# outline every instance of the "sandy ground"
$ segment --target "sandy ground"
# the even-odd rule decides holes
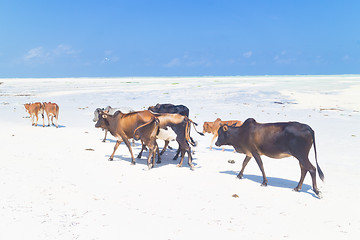
[[[285,76],[176,78],[52,79],[0,79],[0,194],[0,239],[142,239],[312,239],[358,239],[360,235],[359,179],[360,167],[360,76]],[[244,180],[235,179],[245,156],[227,147],[223,153],[218,146],[209,151],[211,135],[201,136],[192,131],[192,135],[198,142],[194,155],[195,170],[191,172],[186,159],[182,168],[176,168],[177,161],[172,160],[177,147],[175,141],[170,144],[175,149],[166,151],[162,162],[148,172],[146,164],[147,152],[134,166],[130,165],[130,155],[125,145],[119,147],[112,162],[107,161],[116,141],[110,134],[106,143],[101,142],[105,132],[95,128],[92,120],[94,111],[97,107],[126,106],[141,110],[157,103],[185,104],[190,110],[190,118],[199,124],[200,131],[204,121],[212,121],[219,117],[225,120],[255,118],[258,122],[297,121],[310,125],[315,131],[319,164],[325,175],[325,182],[317,179],[324,198],[318,199],[311,188],[311,177],[307,175],[301,192],[292,191],[300,178],[300,169],[296,158],[273,159],[262,157],[269,182],[267,187],[261,187],[262,177],[255,160],[250,161],[245,171]],[[22,104],[37,101],[50,101],[58,103],[60,107],[59,127],[33,127]],[[136,155],[141,149],[138,142],[133,150]],[[314,153],[311,149],[310,160],[315,166]],[[236,160],[233,165],[227,160]]]

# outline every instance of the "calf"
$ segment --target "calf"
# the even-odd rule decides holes
[[[242,122],[237,120],[222,121],[220,118],[218,118],[213,122],[204,122],[203,127],[203,133],[209,133],[213,134],[213,138],[212,138],[210,146],[210,151],[212,148],[212,146],[214,141],[218,136],[218,129],[220,128],[220,124],[225,125],[233,125],[238,126],[237,127],[242,125]],[[223,146],[222,151],[224,151],[224,147]]]
[[[58,122],[59,110],[59,106],[55,103],[47,102],[49,103],[45,102],[43,103],[44,109],[45,110],[48,120],[48,126],[50,126],[50,118],[49,118],[51,115],[51,119],[52,125],[54,125],[53,120],[54,116],[56,120],[56,128],[58,128]]]
[[[245,121],[243,125],[239,127],[225,125],[220,127],[218,131],[218,139],[215,144],[217,146],[228,145],[232,145],[237,152],[246,154],[241,170],[237,177],[242,179],[244,170],[250,159],[254,157],[262,173],[263,179],[262,186],[267,186],[268,181],[265,174],[263,164],[260,156],[265,155],[272,158],[281,158],[293,156],[299,160],[301,172],[301,177],[295,191],[300,191],[306,174],[309,171],[312,178],[313,190],[320,198],[322,193],[318,190],[316,182],[316,168],[309,162],[308,154],[312,145],[314,146],[315,158],[318,172],[321,180],[324,180],[324,175],[318,164],[316,151],[314,131],[308,125],[296,122],[265,123],[267,124],[258,123],[252,118],[250,118]]]
[[[113,136],[117,138],[117,141],[115,145],[114,150],[109,159],[111,161],[113,160],[114,154],[121,142],[125,142],[125,143],[128,148],[131,155],[132,160],[131,164],[135,164],[135,161],[129,139],[133,139],[135,130],[140,126],[144,124],[154,120],[154,115],[150,111],[144,110],[146,111],[133,112],[126,114],[122,113],[118,111],[113,115],[111,115],[102,111],[99,112],[99,118],[94,127],[99,128],[107,129]]]
[[[105,107],[107,108],[98,108],[94,111],[94,115],[93,122],[97,122],[99,118],[99,113],[102,111],[109,114],[113,115],[116,111],[121,111],[123,113],[127,113],[134,112],[134,110],[129,107],[125,107],[113,108],[110,106]],[[105,142],[106,140],[107,135],[108,131],[107,129],[102,129],[105,130],[105,135],[103,140],[101,141]]]
[[[34,102],[36,103],[28,103],[24,104],[26,110],[30,115],[32,122],[32,126],[37,126],[38,122],[38,114],[40,114],[42,115],[43,123],[43,127],[45,126],[44,121],[44,108],[43,104],[39,102]],[[34,117],[36,117],[36,122],[34,121]]]

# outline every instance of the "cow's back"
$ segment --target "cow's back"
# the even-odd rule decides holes
[[[273,158],[280,158],[292,155],[295,150],[300,146],[310,149],[312,142],[312,137],[309,128],[311,129],[308,125],[296,122],[289,122],[269,123],[263,124],[254,122],[250,124],[248,135],[249,139],[248,140],[257,151],[262,155],[266,155]]]
[[[149,121],[153,118],[153,114],[149,113],[151,112],[146,110],[145,111],[133,112],[126,114],[122,114],[119,117],[118,125],[118,129],[122,129],[122,130],[126,135],[128,138],[132,138],[134,134],[135,129],[139,126]]]

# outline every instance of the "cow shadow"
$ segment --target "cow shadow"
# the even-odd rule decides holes
[[[222,151],[222,147],[212,147],[212,149],[210,150],[210,147],[205,148],[209,150],[209,151],[215,150],[218,151]],[[224,152],[235,152],[235,150],[233,149],[226,149],[225,147]]]
[[[49,126],[46,124],[45,123],[44,128],[48,128],[52,127],[56,128],[56,126],[55,125],[51,125]],[[41,127],[42,129],[43,125],[39,123],[35,126],[37,127]],[[58,128],[66,128],[66,126],[62,125],[61,126],[59,123]]]
[[[298,184],[298,182],[291,180],[281,178],[273,177],[268,177],[267,175],[268,182],[268,186],[281,188],[294,189]],[[244,173],[243,178],[243,179],[247,179],[260,184],[261,185],[263,181],[263,177],[259,175],[245,174]],[[303,192],[309,194],[317,199],[319,197],[312,191],[308,190],[312,190],[312,186],[311,186],[307,184],[303,184],[302,188],[300,192]],[[232,171],[222,171],[219,173],[226,174],[237,176],[239,172]]]

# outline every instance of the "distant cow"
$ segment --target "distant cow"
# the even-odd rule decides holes
[[[52,125],[54,125],[53,120],[54,116],[56,120],[56,128],[58,128],[58,122],[59,110],[59,106],[55,103],[48,102],[44,102],[43,104],[45,112],[46,112],[48,120],[48,126],[50,126],[50,118],[49,118],[51,115],[51,119]]]
[[[112,115],[117,111],[121,111],[121,112],[126,114],[127,113],[134,112],[134,110],[132,108],[128,107],[123,107],[113,108],[110,106],[105,107],[107,108],[98,108],[94,111],[94,115],[93,122],[97,122],[99,118],[99,113],[102,111],[111,115]],[[105,135],[103,140],[101,141],[105,142],[106,140],[107,135],[108,131],[107,129],[102,129],[105,130]]]
[[[36,103],[28,103],[24,104],[26,110],[30,115],[32,122],[32,126],[37,126],[38,122],[38,114],[41,114],[43,121],[43,127],[45,126],[44,121],[44,108],[43,104],[39,102],[34,102]],[[35,120],[34,117],[36,117],[36,122],[33,120]]]
[[[114,115],[111,115],[102,111],[99,112],[99,118],[94,127],[99,128],[107,129],[113,136],[117,138],[117,141],[115,145],[114,150],[109,159],[112,162],[115,152],[120,144],[124,141],[128,148],[131,155],[132,161],[131,163],[135,165],[135,161],[129,139],[132,139],[134,136],[135,130],[146,123],[149,123],[155,119],[154,115],[150,111],[144,110],[146,111],[133,112],[126,114],[122,113],[119,111],[115,112]],[[154,146],[157,146],[155,142],[149,146],[149,156],[154,150]],[[156,127],[155,123],[151,126]],[[141,131],[138,136],[141,137]],[[149,166],[150,169],[153,166]]]
[[[226,125],[224,124],[233,126],[235,124],[237,127],[242,125],[242,122],[237,120],[222,121],[220,118],[218,118],[213,122],[204,122],[203,127],[203,133],[209,133],[213,134],[213,138],[212,138],[210,146],[210,151],[212,148],[212,146],[214,141],[218,136],[218,130],[220,126],[220,124],[224,125]],[[223,152],[224,150],[224,146],[222,150]]]
[[[241,171],[240,172],[237,177],[242,178],[245,167],[251,158],[254,157],[262,173],[263,177],[262,186],[267,186],[268,181],[265,174],[263,164],[260,156],[265,155],[272,158],[281,158],[293,156],[299,160],[301,171],[301,177],[295,191],[300,191],[306,174],[309,170],[312,178],[313,190],[320,198],[322,193],[318,190],[316,182],[316,168],[309,162],[308,154],[313,144],[314,146],[315,158],[318,172],[321,180],[324,180],[324,175],[318,164],[317,157],[314,132],[311,127],[305,124],[294,122],[267,123],[265,124],[257,123],[253,118],[248,118],[241,127],[236,127],[225,125],[220,127],[218,131],[218,139],[215,146],[232,145],[237,152],[246,154]]]

